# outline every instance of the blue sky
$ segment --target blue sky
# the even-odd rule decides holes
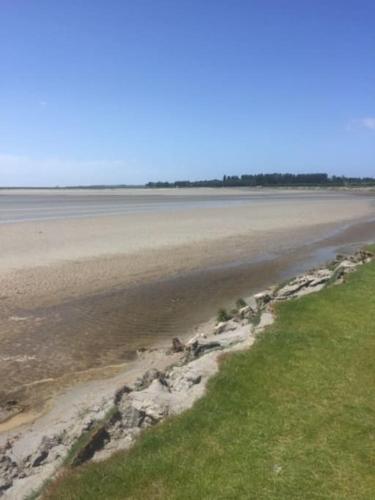
[[[192,0],[1,0],[0,6],[0,185],[38,185],[112,183],[139,183],[150,180],[194,179],[220,177],[225,174],[285,171],[299,172],[318,171],[349,175],[375,175],[375,5],[374,1]]]

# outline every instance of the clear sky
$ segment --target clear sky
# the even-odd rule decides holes
[[[375,175],[375,2],[370,0],[0,0],[0,185],[38,185],[110,183],[139,183],[150,180],[200,179],[232,174],[281,171],[303,172],[316,171],[349,175]]]

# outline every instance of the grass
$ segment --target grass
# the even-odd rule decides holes
[[[224,358],[219,374],[210,382],[208,393],[191,410],[144,433],[134,448],[126,453],[119,453],[103,463],[89,465],[66,472],[47,492],[44,498],[53,500],[104,499],[180,500],[254,499],[258,500],[325,499],[375,499],[375,263],[370,263],[348,277],[347,283],[298,300],[279,304],[277,308],[278,320],[257,341],[251,350]]]

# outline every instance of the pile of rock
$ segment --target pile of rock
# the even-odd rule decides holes
[[[338,284],[343,282],[344,275],[353,271],[360,265],[370,262],[373,257],[373,253],[362,250],[349,257],[341,255],[337,255],[335,260],[329,266],[310,271],[294,278],[287,283],[280,286],[274,287],[253,296],[257,302],[258,308],[263,309],[273,302],[288,300],[319,291],[328,284]]]
[[[116,403],[117,408],[116,417],[104,427],[107,435],[106,443],[100,442],[94,454],[89,453],[86,457],[100,460],[108,456],[117,450],[129,448],[140,431],[157,423],[169,416],[178,414],[191,407],[195,401],[203,395],[208,379],[218,371],[218,358],[221,353],[232,351],[240,347],[249,346],[254,340],[254,329],[248,324],[221,334],[219,338],[214,334],[196,338],[183,346],[183,354],[179,362],[165,371],[150,370],[121,396]]]
[[[0,450],[0,497],[3,493],[6,498],[20,498],[18,491],[26,489],[21,483],[30,484],[40,483],[49,477],[61,466],[75,441],[82,435],[87,434],[86,444],[80,448],[70,460],[73,465],[79,465],[90,460],[100,460],[110,455],[115,451],[129,448],[142,430],[155,424],[169,416],[178,414],[192,406],[195,401],[203,395],[207,381],[218,369],[218,358],[221,353],[250,345],[254,338],[251,325],[241,326],[237,324],[237,329],[224,332],[218,337],[213,333],[209,335],[201,335],[184,344],[174,338],[172,351],[177,349],[180,354],[179,361],[163,372],[153,369],[147,371],[132,385],[126,385],[116,392],[111,402],[84,416],[74,428],[62,433],[49,433],[30,443],[27,449],[18,447],[17,439],[8,442],[4,448]],[[12,487],[16,481],[20,489]]]

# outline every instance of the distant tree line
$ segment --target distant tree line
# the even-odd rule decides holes
[[[375,179],[368,177],[360,178],[362,177],[329,176],[325,173],[296,174],[284,173],[286,174],[275,173],[271,174],[247,174],[239,176],[230,176],[224,175],[222,179],[217,179],[194,181],[184,180],[172,182],[164,182],[160,181],[147,183],[145,187],[154,188],[175,188],[198,187],[229,187],[282,186],[288,187],[293,186],[375,186]]]
[[[14,186],[10,187],[0,186],[0,190],[5,189],[53,189],[57,190],[72,189],[108,189],[131,188],[175,188],[198,187],[254,187],[258,186],[262,187],[281,186],[287,187],[300,186],[330,186],[334,187],[347,186],[375,186],[375,178],[369,177],[359,177],[329,176],[325,173],[297,174],[292,174],[288,173],[282,174],[278,173],[266,174],[246,174],[239,176],[234,176],[224,175],[222,179],[214,179],[194,181],[182,180],[171,182],[150,182],[144,185],[117,184],[115,185],[77,185],[69,186],[39,187],[28,187]]]

